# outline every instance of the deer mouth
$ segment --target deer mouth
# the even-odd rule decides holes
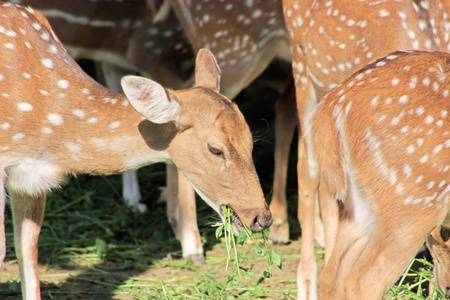
[[[238,234],[244,228],[241,220],[235,211],[231,217],[231,221],[233,225],[233,227],[237,233]]]
[[[233,213],[230,217],[231,224],[236,235],[238,235],[244,228],[244,226],[238,214],[230,207],[232,209]],[[223,218],[224,219],[225,219],[225,215],[224,217],[223,212],[224,205],[222,205],[221,208],[220,213]]]

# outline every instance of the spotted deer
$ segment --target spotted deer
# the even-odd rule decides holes
[[[299,189],[299,209],[298,216],[302,226],[302,234],[301,257],[298,269],[298,299],[317,299],[317,265],[315,261],[313,234],[315,230],[315,222],[314,217],[317,213],[315,202],[319,193],[320,208],[325,230],[325,260],[328,261],[333,247],[336,233],[338,212],[333,198],[321,193],[320,189],[317,165],[311,156],[313,152],[310,140],[304,135],[306,114],[315,107],[324,94],[369,62],[398,50],[428,50],[449,51],[449,11],[450,1],[355,1],[350,5],[345,1],[283,0],[284,15],[291,46],[293,71],[296,89],[297,106],[300,122],[298,175]]]
[[[339,221],[336,244],[319,280],[319,299],[381,299],[415,255],[427,237],[437,229],[440,241],[450,247],[448,232],[443,242],[440,232],[450,230],[450,100],[450,55],[442,52],[427,52],[414,51],[393,53],[366,66],[325,95],[308,124],[315,157],[319,167],[320,184],[324,186],[323,190],[335,196],[339,209]],[[437,282],[446,295],[450,296],[450,276],[445,279],[439,276]],[[437,265],[436,273],[448,272],[450,265]]]
[[[210,49],[215,55],[222,72],[221,93],[232,99],[262,73],[273,59],[277,58],[290,62],[291,58],[289,43],[283,18],[282,0],[217,1],[195,0],[171,0],[174,9],[194,50],[205,48]],[[277,242],[289,242],[289,229],[287,217],[286,186],[288,159],[289,150],[298,121],[296,115],[295,101],[288,86],[283,96],[276,102],[275,113],[275,164],[273,189],[270,207],[274,220],[270,233],[270,238]],[[319,228],[315,235],[318,243],[323,244],[323,229]],[[321,226],[320,218],[316,218],[317,227]]]
[[[76,59],[92,59],[100,65],[107,87],[117,92],[122,92],[120,81],[122,76],[138,73],[167,87],[178,89],[191,85],[185,71],[190,68],[194,61],[191,45],[184,35],[183,29],[171,7],[169,2],[161,4],[158,0],[112,1],[103,1],[71,0],[67,1],[49,0],[13,0],[9,2],[30,6],[42,13],[54,28],[55,32],[71,56]],[[173,164],[167,164],[167,206],[168,218],[181,244],[184,258],[188,258],[197,263],[205,263],[203,249],[197,223],[195,197],[194,190]],[[137,172],[134,170],[123,174],[123,197],[128,207],[136,207],[142,212],[147,210],[146,204],[140,203],[141,197],[137,176]]]
[[[252,137],[244,118],[236,106],[218,92],[220,73],[212,53],[205,49],[199,51],[196,59],[195,84],[193,88],[172,91],[151,80],[135,76],[122,77],[122,85],[126,96],[104,88],[84,73],[64,49],[45,18],[33,9],[1,2],[0,7],[0,96],[3,104],[0,116],[0,160],[3,191],[0,195],[0,223],[4,224],[6,189],[10,198],[14,224],[15,247],[20,269],[23,299],[40,299],[37,265],[37,242],[43,219],[46,195],[50,190],[59,186],[66,175],[84,173],[97,175],[119,173],[157,162],[173,162],[186,176],[203,199],[222,216],[221,206],[229,206],[236,212],[232,218],[235,231],[239,232],[244,224],[259,232],[272,224],[271,213],[266,204],[252,160]],[[2,263],[5,257],[5,228],[0,226],[0,258]]]

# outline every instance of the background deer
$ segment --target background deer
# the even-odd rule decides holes
[[[190,180],[204,200],[220,214],[223,204],[232,207],[241,220],[254,231],[261,231],[272,223],[272,218],[264,199],[252,160],[252,138],[245,120],[235,105],[218,93],[220,74],[212,53],[204,49],[197,54],[194,88],[173,92],[150,80],[134,76],[124,77],[121,82],[127,97],[102,87],[83,72],[63,48],[44,17],[32,9],[1,2],[0,67],[0,87],[3,106],[0,118],[0,141],[3,191],[0,195],[1,220],[4,224],[5,187],[11,200],[14,223],[16,252],[21,273],[23,298],[28,299],[40,299],[37,269],[37,242],[43,217],[47,191],[59,186],[66,175],[79,173],[96,174],[113,174],[133,169],[155,162],[173,162]],[[2,263],[5,256],[5,233],[3,225],[0,234],[0,256]],[[234,218],[234,226],[237,231],[243,228],[239,218]]]
[[[434,230],[442,243],[450,245],[448,233],[443,240],[440,232],[450,230],[450,124],[449,120],[450,104],[449,98],[450,82],[450,55],[442,52],[396,52],[374,62],[356,73],[335,88],[324,97],[311,121],[311,139],[319,167],[320,184],[337,199],[339,208],[339,224],[335,248],[319,280],[319,298],[324,299],[381,299],[414,256],[429,234]],[[450,295],[450,277],[438,276],[437,282],[446,295]],[[448,272],[450,265],[438,265],[435,273]]]
[[[329,90],[368,63],[397,50],[432,50],[449,51],[449,2],[445,1],[383,1],[367,2],[357,1],[350,4],[344,1],[283,0],[286,26],[290,41],[293,58],[292,64],[296,90],[297,107],[300,121],[298,174],[299,190],[299,211],[298,216],[302,226],[301,258],[298,270],[298,299],[316,299],[317,269],[314,253],[314,238],[315,224],[314,217],[317,212],[315,204],[317,192],[320,187],[317,166],[311,156],[314,152],[310,140],[304,136],[306,113],[316,106],[321,97]],[[325,192],[320,198],[321,212],[325,228],[325,261],[329,258],[336,234],[337,222],[337,207]]]

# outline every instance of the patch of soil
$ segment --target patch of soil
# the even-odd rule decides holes
[[[146,297],[147,292],[161,287],[161,282],[165,283],[168,289],[172,289],[177,292],[194,293],[194,284],[205,284],[216,281],[224,284],[230,272],[231,266],[226,271],[226,250],[223,245],[219,245],[206,253],[207,264],[198,266],[187,262],[182,259],[173,259],[169,257],[158,261],[141,271],[131,269],[126,271],[114,270],[114,263],[106,261],[97,263],[87,262],[82,262],[77,266],[62,267],[44,266],[39,266],[42,294],[43,299],[71,300],[80,299],[136,299],[136,297]],[[274,265],[272,278],[267,278],[260,284],[263,290],[265,299],[296,299],[296,274],[300,250],[300,243],[296,241],[286,245],[273,245],[272,248],[280,255],[282,262],[281,270]],[[17,263],[5,261],[0,276],[3,295],[0,298],[10,300],[21,299],[20,294],[16,291],[21,289],[17,283],[19,279],[19,272]],[[253,273],[252,278],[256,282],[259,276],[267,266],[266,258],[258,257],[254,250],[254,246],[250,244],[238,248],[245,260],[242,265],[251,269]],[[242,278],[242,287],[257,285]],[[10,295],[4,295],[5,288],[12,289]],[[247,299],[244,293],[242,299]],[[108,267],[112,271],[105,271]],[[283,295],[280,291],[285,291]]]

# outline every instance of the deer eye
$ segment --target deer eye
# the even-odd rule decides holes
[[[224,157],[223,156],[224,154],[222,150],[216,148],[208,144],[207,146],[209,151],[216,156]]]

